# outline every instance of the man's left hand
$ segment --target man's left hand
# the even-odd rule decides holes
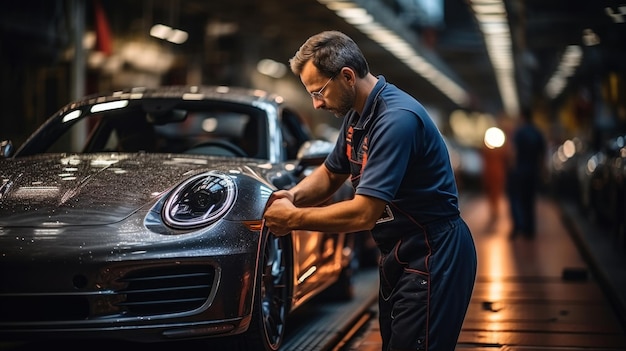
[[[283,236],[289,234],[293,228],[290,227],[289,222],[290,216],[296,208],[288,198],[280,198],[271,200],[271,205],[266,210],[264,216],[265,224],[274,235]]]

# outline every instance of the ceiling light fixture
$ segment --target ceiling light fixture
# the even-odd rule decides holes
[[[615,10],[611,7],[605,7],[605,12],[611,19],[614,23],[619,24],[625,23],[626,11],[626,5],[621,5],[617,7],[617,11]]]
[[[571,45],[566,48],[560,63],[557,69],[546,85],[545,91],[548,96],[553,99],[557,97],[565,87],[567,83],[567,79],[574,74],[582,59],[583,53],[581,47],[576,45]]]
[[[181,44],[187,41],[188,37],[188,33],[182,30],[173,28],[162,24],[156,24],[151,28],[150,33],[151,36],[160,39],[168,41],[175,44]]]
[[[511,40],[511,36],[507,13],[506,9],[502,0],[467,0],[470,6],[478,23],[479,28],[483,34],[488,55],[492,64],[496,78],[504,109],[511,116],[517,116],[519,112],[519,101],[515,77],[515,70]]]
[[[406,40],[400,36],[393,30],[376,21],[372,15],[364,8],[352,1],[332,0],[318,0],[319,3],[324,5],[341,17],[348,23],[354,26],[373,40],[391,53],[415,72],[422,76],[437,88],[453,102],[462,107],[467,107],[470,101],[469,94],[460,85],[447,75],[442,72],[436,65],[422,55],[418,54],[415,48]]]
[[[273,78],[282,78],[287,72],[287,68],[285,64],[276,61],[271,59],[261,59],[257,64],[257,71],[264,75],[269,76]]]

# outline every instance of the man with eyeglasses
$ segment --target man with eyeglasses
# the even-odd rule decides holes
[[[292,189],[276,191],[272,196],[264,216],[266,225],[274,235],[283,235],[298,229],[331,232],[355,232],[370,230],[381,252],[380,265],[379,318],[384,350],[454,350],[472,293],[476,272],[476,253],[472,236],[458,209],[458,192],[446,145],[438,129],[423,106],[414,98],[379,76],[372,75],[361,51],[351,38],[338,31],[325,31],[309,38],[290,60],[291,69],[310,93],[314,107],[327,110],[342,118],[343,122],[335,148],[322,165]],[[352,199],[327,206],[315,207],[332,195],[349,176],[356,193]]]

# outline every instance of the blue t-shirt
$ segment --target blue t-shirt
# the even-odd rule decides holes
[[[415,99],[395,86],[387,82],[383,76],[378,76],[378,81],[366,102],[362,117],[353,109],[345,116],[335,148],[325,161],[326,167],[332,172],[351,175],[356,194],[371,196],[383,200],[406,213],[422,224],[459,214],[458,203],[458,192],[446,145],[439,130],[423,106]],[[348,156],[353,148],[352,157]]]

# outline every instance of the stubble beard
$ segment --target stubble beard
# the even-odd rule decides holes
[[[329,109],[329,111],[333,113],[336,118],[342,118],[346,116],[349,111],[353,108],[355,100],[355,92],[351,90],[342,90],[340,95],[338,99],[338,104],[336,108]]]

